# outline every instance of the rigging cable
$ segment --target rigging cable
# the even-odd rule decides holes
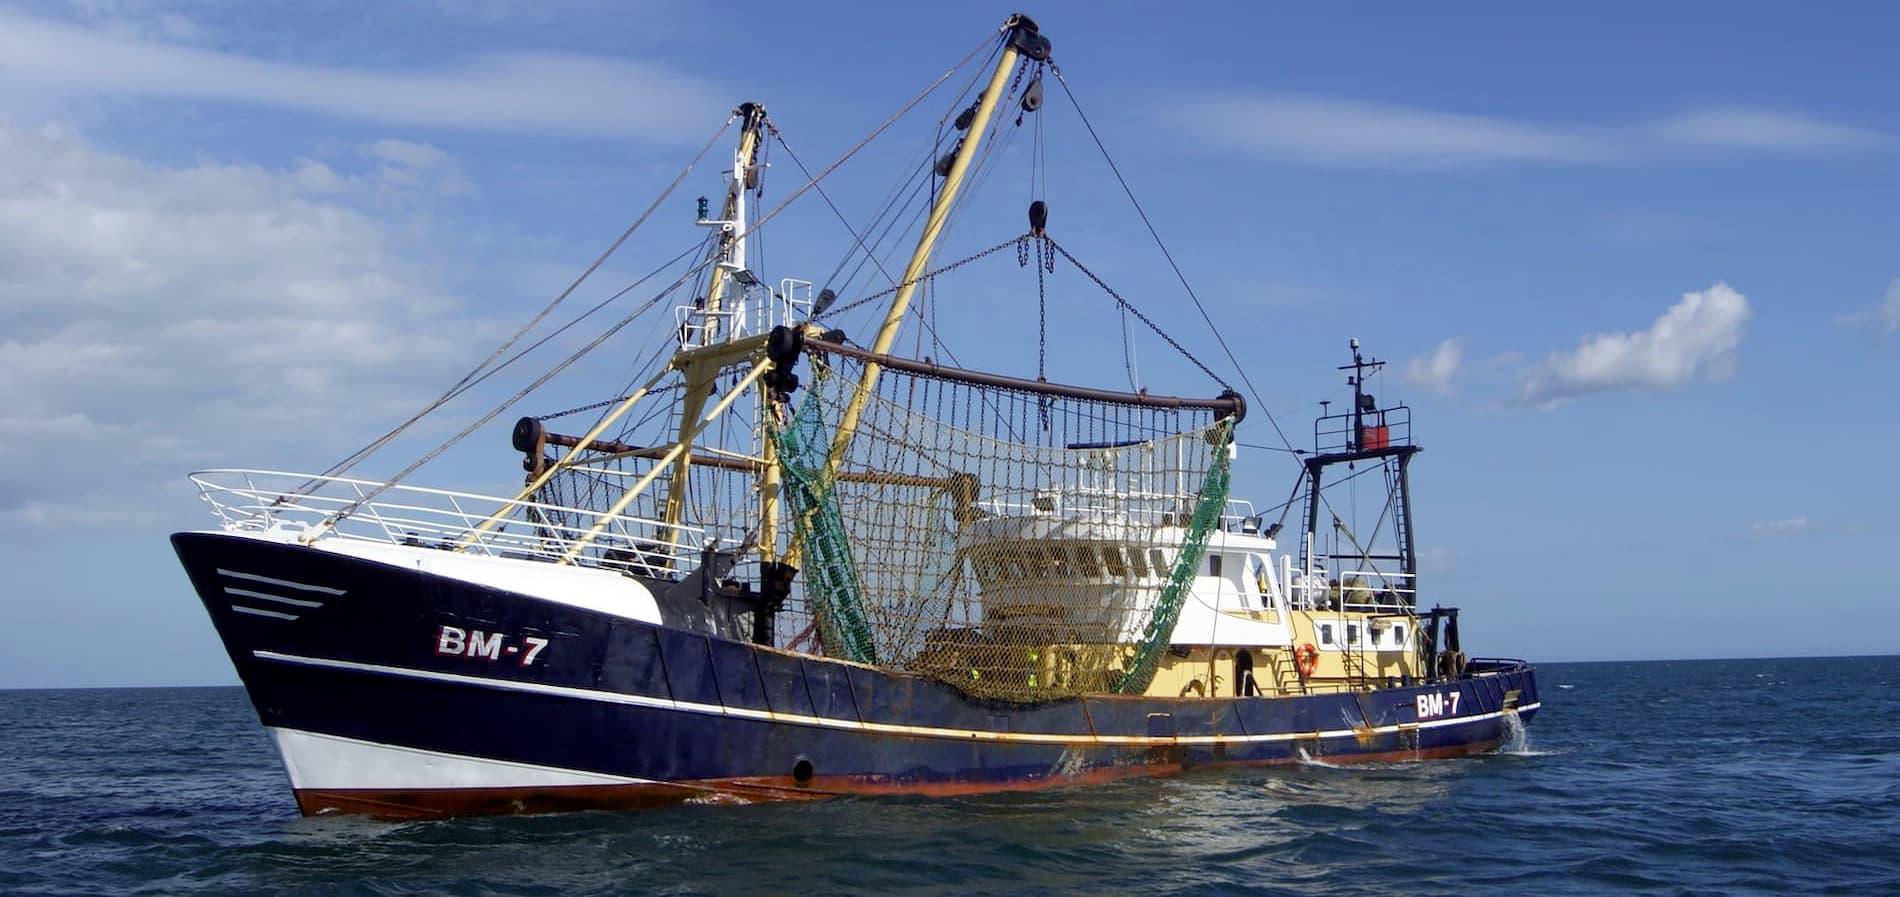
[[[920,274],[913,280],[905,283],[921,283],[976,261],[1017,245],[1027,234],[1013,237],[973,254],[935,269]],[[823,317],[835,317],[855,309],[865,304],[894,294],[906,284],[894,284],[888,288],[859,298],[843,305],[827,310]]]
[[[687,257],[700,251],[703,242],[683,251],[632,283],[606,298],[508,358],[498,365],[456,390],[450,399],[462,395],[582,322]],[[636,316],[650,310],[667,293],[677,288],[670,287],[665,291],[650,299],[635,312]],[[703,264],[696,267],[696,271],[705,268]]]
[[[329,519],[332,525],[447,450],[452,445],[492,419],[514,403],[543,384],[602,343],[605,339],[631,323],[634,316],[624,319],[578,352],[566,359],[508,400],[395,476],[341,509]],[[989,46],[999,39],[992,37],[986,39],[949,70],[928,85],[891,116],[807,183],[796,190],[771,211],[762,216],[747,230],[747,234],[757,230],[782,211],[806,191],[833,172],[900,119]],[[732,115],[689,165],[647,210],[578,278],[501,349],[495,355],[502,353],[537,323],[605,262],[606,258],[619,248],[684,178],[737,117]],[[449,401],[457,389],[477,376],[485,361],[442,397],[410,419],[323,474],[298,487],[298,493],[323,478],[344,471],[393,439],[417,420]],[[684,277],[661,294],[665,295],[685,281]],[[686,277],[698,272],[698,267]]]
[[[450,401],[473,382],[479,382],[476,378],[557,308],[613,255],[690,174],[738,117],[735,112],[712,136],[672,181],[632,223],[574,280],[486,358],[473,368],[438,398],[397,426],[293,490],[291,494],[300,494],[324,478],[344,473],[390,442],[415,423]]]
[[[866,244],[862,235],[853,227],[840,209],[825,191],[819,187],[814,187],[815,191],[837,218],[841,224],[853,238],[856,248],[862,250],[870,261],[884,276],[886,280],[894,283],[896,279],[875,257],[871,248]],[[808,169],[792,149],[775,123],[768,123],[768,128],[778,143],[797,168],[809,179],[816,183]],[[875,219],[871,227],[878,226]],[[832,276],[836,277],[837,271],[834,271]]]
[[[857,247],[864,250],[866,260],[875,266],[880,274],[892,285],[891,289],[880,293],[875,296],[862,298],[837,309],[827,310],[827,314],[844,312],[860,306],[870,299],[879,296],[889,295],[895,291],[896,283],[896,278],[873,253],[873,247],[881,244],[886,236],[882,235],[870,246],[866,246],[862,237],[839,208],[821,188],[814,188],[840,222],[843,227],[852,235]],[[954,354],[938,337],[936,328],[929,320],[920,318],[924,326],[924,329],[928,331],[934,345],[940,349],[955,364],[962,364],[956,358]],[[779,144],[801,172],[810,177],[809,172],[775,126],[773,133]],[[948,267],[932,272],[919,280],[927,282],[937,274],[951,269]],[[886,202],[886,209],[897,198],[893,196],[890,202]],[[846,281],[856,278],[856,271]],[[889,235],[890,228],[886,227],[884,234]],[[905,181],[906,187],[915,178]],[[917,191],[912,191],[912,201],[915,197]],[[933,317],[936,306],[931,305]],[[835,269],[831,277],[835,277],[838,272]],[[875,229],[877,225],[875,220],[871,226]],[[904,207],[908,207],[910,201],[906,201]],[[847,254],[847,262],[851,254]],[[844,267],[842,262],[838,268]],[[881,212],[879,218],[884,217]]]
[[[1265,404],[1256,388],[1213,321],[1151,221],[1084,111],[1058,66],[1051,65],[1050,70],[1055,76],[1104,159],[1197,310],[1253,398],[1288,451],[1295,451],[1290,440]],[[1215,381],[1228,385],[1215,375]]]
[[[1299,454],[1275,417],[1267,407],[1259,392],[1213,321],[1138,200],[1063,76],[1059,67],[1051,64],[1050,69],[1112,172],[1205,323],[1277,436],[1290,454]],[[1322,492],[1320,498],[1336,519],[1338,514]],[[1301,469],[1304,478],[1306,468],[1302,462]]]
[[[642,306],[625,317],[491,410],[392,477],[338,510],[329,519],[330,526],[346,517],[437,457],[578,361],[644,314],[677,289],[713,260],[709,259],[684,274]]]
[[[907,102],[901,108],[803,185],[795,190],[770,211],[761,216],[742,236],[747,236],[760,229],[798,198],[834,172],[857,153],[891,127],[979,54],[994,38],[987,40]]]
[[[1057,253],[1067,260],[1118,303],[1120,307],[1128,311],[1206,375],[1224,388],[1231,389],[1230,385],[1201,360],[1161,328],[1150,318],[1080,262],[1059,243],[1045,236],[1043,240]]]

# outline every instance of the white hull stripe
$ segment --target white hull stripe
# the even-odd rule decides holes
[[[280,727],[267,727],[278,747],[294,789],[518,788],[543,786],[630,785],[655,784],[651,780],[412,748]]]
[[[322,602],[297,599],[228,586],[222,590],[227,594],[264,600],[306,608],[319,608],[323,606]]]
[[[221,568],[217,568],[216,572],[221,575],[237,579],[296,589],[333,595],[344,595],[346,590],[303,583]]]
[[[300,619],[298,615],[232,604],[231,609],[235,612],[289,621]]]
[[[1160,737],[1140,736],[1108,736],[1048,733],[1002,732],[868,722],[715,705],[573,687],[506,680],[324,658],[312,658],[257,649],[252,655],[264,660],[449,683],[691,713],[908,736],[1000,742],[1150,746],[1253,743],[1353,737],[1366,734],[1369,730],[1348,728],[1292,733]],[[1499,718],[1511,713],[1538,709],[1540,702],[1520,706],[1513,711],[1497,711],[1421,722],[1371,727],[1371,735],[1466,724]]]

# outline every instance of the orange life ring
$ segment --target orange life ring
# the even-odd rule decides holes
[[[1307,678],[1312,676],[1316,670],[1319,660],[1319,652],[1316,646],[1310,642],[1301,645],[1296,649],[1294,657],[1297,670],[1302,678]]]

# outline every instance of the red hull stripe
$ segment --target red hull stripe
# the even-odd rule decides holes
[[[1177,762],[1104,768],[1070,776],[998,781],[909,782],[853,777],[819,777],[802,786],[789,777],[757,777],[665,783],[479,788],[406,789],[296,789],[295,796],[303,814],[348,813],[387,819],[410,819],[473,815],[538,813],[585,810],[629,810],[684,803],[752,802],[821,799],[849,795],[894,795],[955,796],[1095,784],[1130,778],[1172,776],[1190,769]],[[1328,755],[1322,759],[1329,764],[1412,761],[1458,757],[1489,751],[1498,745],[1495,740],[1427,749]],[[1192,770],[1290,765],[1302,762],[1295,757],[1261,761],[1221,761],[1192,764]]]

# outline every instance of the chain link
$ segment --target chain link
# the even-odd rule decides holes
[[[1027,234],[1011,238],[984,250],[923,274],[912,280],[899,283],[879,292],[870,294],[836,308],[827,310],[824,317],[833,318],[873,301],[893,295],[907,286],[927,281],[1016,245],[1028,236]]]
[[[1157,325],[1143,313],[1079,261],[1063,247],[1051,238],[1045,238],[1051,247],[1115,300],[1119,306],[1133,315],[1180,354],[1226,390],[1233,387]]]
[[[631,394],[621,396],[566,410],[536,416],[536,420],[550,420],[576,414],[608,407],[624,401],[631,398]],[[667,385],[651,389],[650,394],[669,391],[677,387],[673,385]]]

